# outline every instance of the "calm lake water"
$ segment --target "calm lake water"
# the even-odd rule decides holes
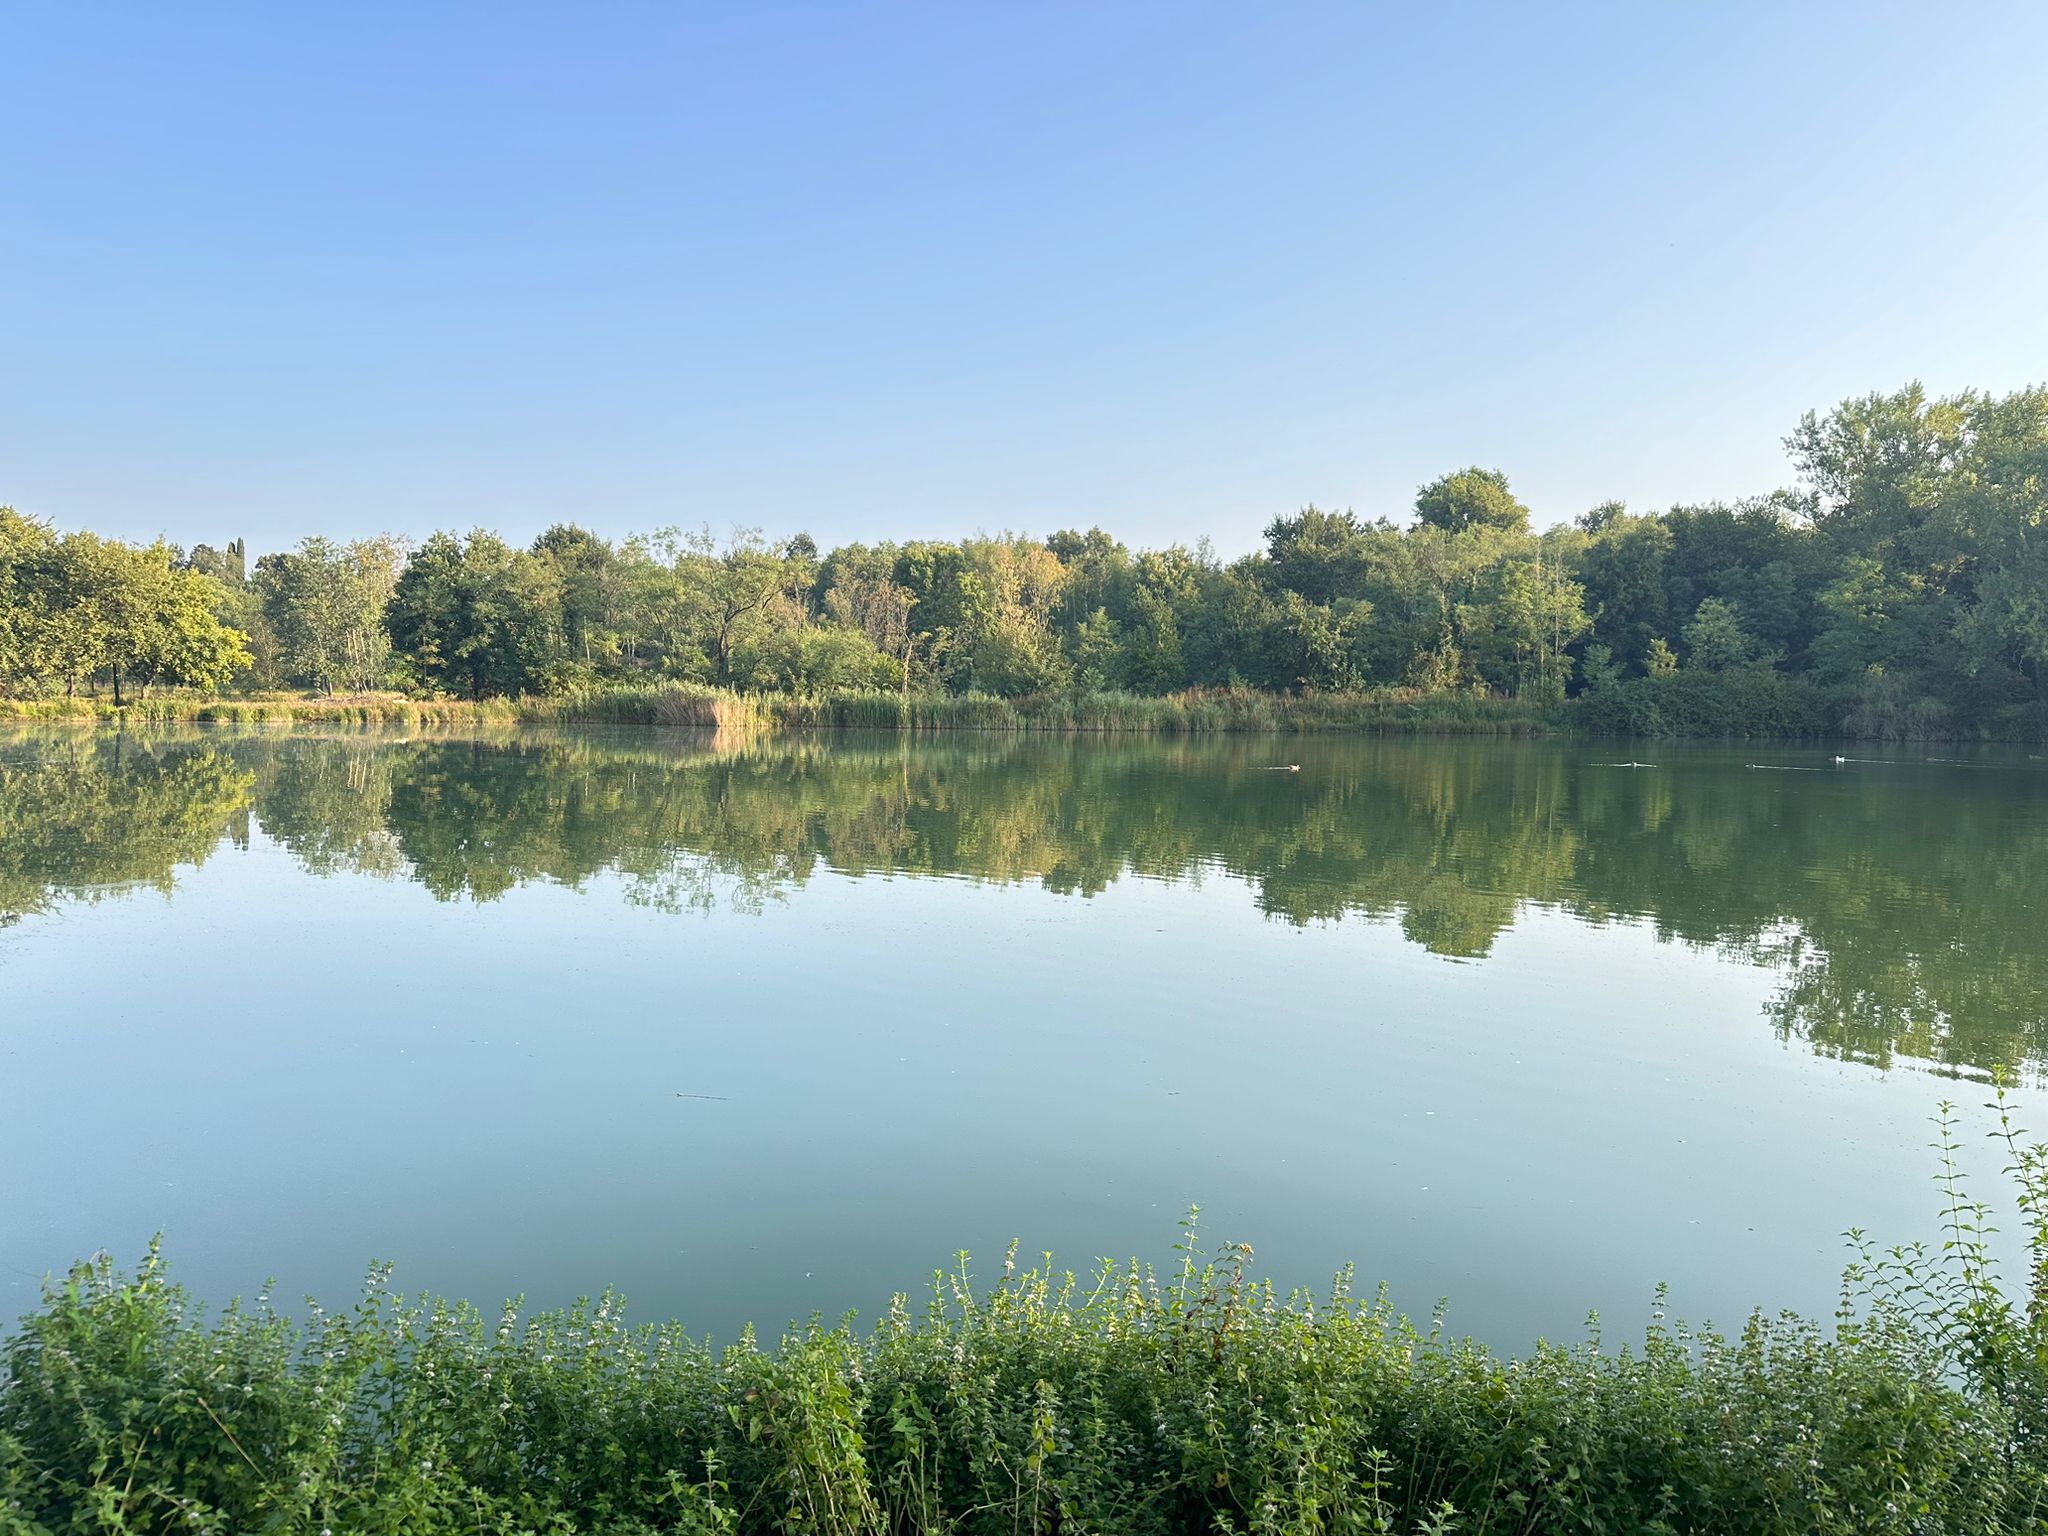
[[[1683,1316],[1734,1324],[1753,1307],[1831,1310],[1850,1224],[1890,1241],[1936,1234],[1930,1118],[1943,1097],[1961,1101],[1971,1165],[1995,1183],[1981,1106],[1993,1066],[2019,1074],[2022,1110],[2040,1127],[2048,1033],[2048,763],[2017,753],[1932,762],[1923,751],[1700,748],[1378,739],[786,739],[736,745],[682,732],[482,736],[17,733],[0,739],[0,1306],[25,1311],[45,1274],[101,1247],[129,1260],[161,1229],[176,1273],[202,1294],[351,1295],[369,1260],[395,1261],[400,1287],[552,1304],[616,1283],[635,1306],[713,1332],[881,1305],[968,1247],[991,1275],[1010,1239],[1083,1269],[1099,1254],[1169,1259],[1185,1208],[1202,1203],[1204,1241],[1248,1240],[1278,1280],[1321,1287],[1347,1259],[1418,1315],[1448,1296],[1450,1326],[1505,1344],[1577,1335],[1590,1307],[1633,1333],[1661,1279]]]

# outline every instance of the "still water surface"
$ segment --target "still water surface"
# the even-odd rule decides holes
[[[213,1300],[260,1289],[345,1299],[372,1258],[396,1261],[401,1287],[552,1304],[616,1283],[642,1315],[678,1315],[703,1332],[879,1306],[966,1246],[992,1274],[1011,1238],[1082,1268],[1100,1254],[1168,1259],[1181,1214],[1199,1200],[1206,1241],[1249,1240],[1276,1279],[1319,1286],[1347,1259],[1417,1314],[1450,1297],[1450,1325],[1507,1345],[1577,1334],[1590,1307],[1633,1332],[1662,1280],[1682,1315],[1732,1324],[1753,1307],[1830,1310],[1851,1223],[1889,1240],[1934,1235],[1930,1115],[1945,1096],[1962,1102],[1973,1166],[1996,1172],[1981,1136],[1987,1072],[2009,1069],[2037,1126],[2048,1038],[2048,764],[2016,753],[1937,763],[1907,751],[1837,765],[1821,750],[1322,738],[1218,741],[823,738],[728,744],[692,733],[623,732],[492,736],[15,733],[0,746],[0,1312],[25,1311],[45,1274],[101,1247],[129,1259],[160,1229],[179,1277]]]

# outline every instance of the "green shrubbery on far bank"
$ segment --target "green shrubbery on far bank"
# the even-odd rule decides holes
[[[1815,688],[1799,679],[1759,668],[1730,672],[1682,672],[1606,682],[1592,688],[1573,701],[1570,718],[1574,727],[1590,734],[1653,737],[1741,737],[1796,738],[1845,734],[1841,720]]]
[[[1241,731],[1380,731],[1463,733],[1533,733],[1553,729],[1565,716],[1561,708],[1480,693],[1428,694],[1405,688],[1330,694],[1278,695],[1243,689],[1198,690],[1157,697],[1113,692],[1009,698],[985,694],[904,694],[881,690],[838,690],[812,694],[747,694],[692,684],[660,683],[584,690],[559,695],[473,701],[385,694],[334,697],[301,695],[232,699],[163,694],[115,708],[107,700],[0,701],[0,719],[110,721],[127,723],[614,724],[753,730],[845,729],[1199,733]]]
[[[0,721],[99,721],[132,724],[212,724],[506,725],[523,723],[688,726],[751,730],[865,729],[928,732],[967,730],[1189,734],[1228,732],[1371,732],[1425,734],[1572,734],[1641,737],[2037,741],[2048,738],[2048,715],[2029,707],[2011,708],[1965,729],[1939,701],[1884,687],[1882,679],[1849,694],[1823,692],[1804,680],[1764,669],[1601,680],[1569,700],[1548,703],[1475,690],[1431,692],[1405,688],[1277,694],[1242,688],[1199,689],[1159,696],[1110,691],[1017,697],[862,689],[756,694],[679,682],[620,684],[553,695],[468,700],[387,693],[337,695],[276,693],[224,698],[171,690],[115,705],[107,698],[0,700]]]
[[[576,710],[628,710],[602,694],[678,685],[757,700],[787,723],[841,715],[876,724],[907,694],[916,723],[1091,728],[1495,727],[1568,715],[1584,728],[1660,734],[1827,734],[1924,739],[2040,739],[2048,725],[2048,542],[2040,539],[2048,388],[1931,398],[1916,385],[1808,415],[1788,440],[1798,484],[1746,500],[1631,513],[1619,503],[1531,512],[1500,471],[1471,466],[1439,477],[1390,517],[1306,508],[1270,519],[1256,551],[1226,561],[1204,543],[1134,550],[1100,529],[820,547],[810,538],[670,529],[617,541],[559,524],[521,547],[485,530],[339,541],[317,535],[253,559],[238,539],[223,546],[129,545],[0,508],[0,703],[14,713],[134,706],[228,718],[226,705],[162,703],[166,690],[246,697],[258,719],[293,712],[264,698],[280,690],[491,702],[573,697]]]
[[[0,1528],[12,1533],[653,1533],[657,1532],[954,1533],[1543,1533],[1995,1533],[2039,1530],[2048,1511],[2048,1269],[2016,1300],[2000,1290],[1985,1245],[1988,1215],[1957,1188],[1946,1121],[1944,1244],[1875,1255],[1860,1244],[1833,1327],[1756,1315],[1732,1338],[1655,1321],[1635,1345],[1544,1346],[1513,1360],[1404,1320],[1382,1298],[1282,1296],[1249,1274],[1250,1249],[1235,1245],[1164,1278],[1132,1263],[1082,1279],[1007,1265],[991,1289],[976,1288],[963,1261],[918,1310],[899,1299],[872,1330],[813,1324],[762,1350],[750,1334],[720,1350],[674,1327],[633,1327],[615,1296],[531,1318],[391,1295],[381,1274],[353,1309],[292,1318],[234,1307],[209,1319],[150,1256],[132,1276],[103,1261],[74,1270],[0,1349]],[[2007,1130],[2034,1257],[2048,1261],[2048,1163]]]

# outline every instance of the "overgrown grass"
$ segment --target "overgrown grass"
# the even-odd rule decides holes
[[[115,707],[107,698],[0,700],[0,720],[69,720],[153,724],[197,723],[474,724],[544,723],[689,726],[732,731],[856,728],[881,730],[1103,732],[1169,734],[1246,733],[1535,734],[1564,731],[1600,736],[1776,738],[1948,739],[1948,716],[1931,700],[1894,701],[1879,678],[1834,696],[1801,679],[1759,668],[1722,673],[1688,671],[1605,684],[1565,703],[1546,703],[1469,690],[1430,692],[1400,687],[1337,693],[1276,694],[1247,688],[1195,689],[1158,697],[1118,692],[1005,697],[848,690],[811,694],[748,694],[681,682],[629,684],[548,696],[471,701],[384,693],[345,697],[275,694],[230,700],[168,692]],[[2048,727],[2037,711],[2008,710],[1978,734],[1986,739],[2039,741]]]
[[[1947,1113],[1943,1117],[1944,1243],[1875,1256],[1860,1244],[1833,1327],[1757,1315],[1733,1338],[1656,1321],[1630,1349],[1590,1339],[1508,1360],[1353,1295],[1345,1276],[1326,1297],[1282,1296],[1252,1275],[1246,1246],[1199,1261],[1191,1227],[1176,1274],[1107,1265],[1089,1281],[1008,1263],[993,1287],[978,1289],[963,1259],[916,1312],[900,1297],[872,1331],[816,1323],[763,1350],[750,1334],[722,1351],[670,1327],[632,1327],[616,1295],[530,1318],[392,1294],[379,1271],[354,1309],[289,1319],[260,1304],[209,1318],[169,1279],[155,1250],[131,1276],[101,1261],[75,1269],[0,1352],[0,1530],[11,1532],[644,1533],[1258,1533],[1991,1533],[2041,1530],[2048,1503],[2048,1270],[2020,1303],[2006,1300],[1986,1252],[1987,1214],[1959,1189]],[[2004,1126],[2036,1261],[2048,1261],[2048,1164]]]
[[[522,702],[522,717],[566,722],[713,725],[723,729],[908,729],[915,732],[990,731],[1113,732],[1180,734],[1233,732],[1392,731],[1523,733],[1550,729],[1555,712],[1515,700],[1470,693],[1432,695],[1404,689],[1344,694],[1275,695],[1247,689],[1196,690],[1160,697],[1111,692],[1012,699],[986,695],[905,695],[884,691],[839,691],[813,695],[740,695],[687,685],[664,685]]]
[[[118,708],[107,699],[0,700],[0,720],[100,722],[129,725],[317,723],[379,725],[511,723],[521,718],[520,705],[508,700],[469,701],[448,699],[414,699],[397,693],[342,696],[279,694],[228,699],[173,693],[128,701]]]
[[[596,691],[553,699],[521,700],[521,719],[567,723],[637,723],[676,727],[701,727],[733,732],[759,731],[772,725],[773,698],[686,684],[669,684]]]
[[[1537,732],[1553,725],[1556,712],[1483,694],[1430,695],[1406,689],[1347,694],[1274,695],[1247,689],[1198,690],[1162,697],[1115,693],[1011,699],[982,694],[905,696],[883,691],[839,691],[816,695],[742,694],[684,682],[625,686],[511,700],[412,699],[395,693],[339,697],[279,694],[235,700],[166,693],[116,707],[107,699],[0,701],[0,719],[104,721],[126,723],[487,723],[640,724],[743,730],[833,728],[1161,733],[1331,731]]]
[[[1460,733],[1535,733],[1554,727],[1559,712],[1520,701],[1476,693],[1434,694],[1402,689],[1354,693],[1279,695],[1244,689],[1195,690],[1162,697],[1117,693],[1004,698],[983,694],[906,696],[884,691],[840,691],[814,695],[742,694],[695,684],[664,683],[625,686],[511,700],[412,699],[395,693],[345,697],[278,695],[228,700],[169,694],[132,702],[117,710],[107,699],[0,701],[0,718],[148,723],[488,723],[635,724],[716,728],[728,731],[829,728],[1162,733],[1361,731]]]

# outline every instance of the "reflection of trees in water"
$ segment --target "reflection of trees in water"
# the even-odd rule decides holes
[[[779,739],[725,750],[652,735],[563,735],[496,739],[236,737],[143,744],[96,737],[18,738],[0,746],[0,912],[39,911],[55,895],[167,884],[176,864],[197,862],[254,807],[262,828],[317,874],[345,870],[416,879],[441,899],[491,900],[523,884],[621,877],[628,900],[665,911],[758,910],[827,869],[848,875],[935,874],[1092,895],[1130,874],[1178,882],[1222,870],[1247,882],[1262,913],[1296,925],[1359,916],[1395,922],[1409,939],[1447,957],[1484,958],[1528,902],[1595,923],[1645,920],[1662,939],[1749,960],[1781,975],[1771,1014],[1779,1030],[1830,1054],[1885,1063],[1895,1052],[1968,1066],[2048,1062],[2048,948],[2038,937],[2048,840],[2036,803],[2043,780],[2022,770],[1764,777],[1706,755],[1657,772],[1598,769],[1570,748],[1479,742],[1301,739],[1067,741],[972,735],[934,741]]]
[[[353,872],[393,879],[408,872],[407,862],[389,814],[394,779],[405,759],[402,746],[365,736],[293,744],[290,748],[259,754],[263,781],[259,820],[263,832],[289,849],[311,874]]]
[[[176,867],[202,864],[224,839],[245,846],[256,774],[233,757],[208,745],[162,745],[86,732],[0,740],[0,926],[48,909],[58,899],[91,901],[142,887],[169,893]]]

